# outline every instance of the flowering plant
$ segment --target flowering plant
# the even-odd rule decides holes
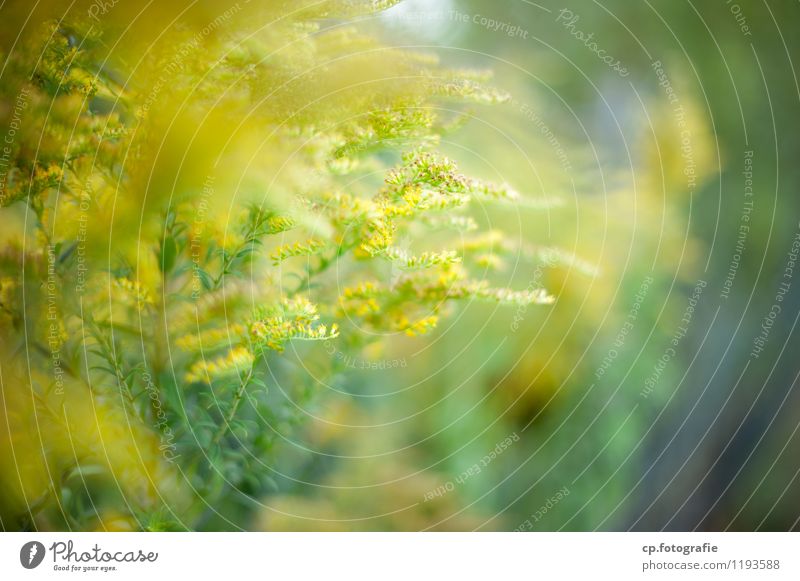
[[[503,102],[507,95],[489,86],[484,72],[446,69],[433,56],[388,48],[335,20],[385,3],[351,1],[306,3],[291,11],[278,2],[255,13],[269,27],[253,32],[240,5],[222,14],[193,13],[185,27],[168,29],[142,43],[129,40],[123,25],[140,26],[122,5],[111,7],[101,23],[95,15],[46,20],[12,53],[2,87],[3,125],[7,130],[0,212],[8,238],[0,256],[0,359],[11,440],[2,444],[3,462],[29,454],[21,469],[25,488],[5,483],[4,527],[188,529],[205,525],[223,501],[264,494],[271,487],[269,460],[278,439],[300,421],[299,413],[271,393],[274,385],[293,385],[296,397],[312,397],[315,378],[283,360],[286,348],[299,342],[340,342],[342,349],[356,350],[383,334],[421,335],[430,332],[456,301],[479,300],[522,305],[551,302],[545,290],[493,288],[485,277],[521,251],[498,231],[482,231],[472,211],[477,204],[514,204],[520,195],[512,189],[465,176],[454,161],[435,152],[441,136],[462,122],[459,104]],[[335,359],[325,372],[337,373]]]

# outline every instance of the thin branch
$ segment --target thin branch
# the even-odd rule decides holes
[[[241,382],[235,393],[229,410],[225,418],[212,439],[212,446],[216,446],[227,433],[240,405],[247,387],[253,379],[254,373],[254,365],[251,365],[247,373]]]

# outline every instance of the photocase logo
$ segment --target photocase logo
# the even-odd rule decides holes
[[[23,567],[27,569],[33,569],[40,565],[45,556],[45,548],[43,544],[37,541],[31,541],[24,544],[20,551],[20,561]]]

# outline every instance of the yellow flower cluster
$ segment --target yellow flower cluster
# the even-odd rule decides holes
[[[394,324],[394,329],[403,332],[410,337],[426,334],[435,328],[438,323],[438,316],[435,315],[431,315],[412,322],[405,316],[401,316]]]
[[[186,375],[186,381],[191,383],[198,382],[206,382],[233,374],[241,374],[247,371],[252,365],[255,360],[255,356],[245,346],[240,346],[231,350],[226,354],[209,361],[204,359],[194,364]]]
[[[270,257],[276,266],[288,258],[299,256],[311,256],[320,252],[326,245],[324,241],[314,238],[310,238],[305,241],[292,244],[283,245],[279,247],[271,253]]]
[[[328,192],[323,195],[319,204],[311,204],[312,209],[318,209],[328,214],[334,223],[346,225],[360,221],[366,218],[367,216],[376,212],[377,207],[371,200],[363,199],[343,192],[332,193]]]
[[[323,324],[317,324],[319,316],[315,305],[304,298],[285,300],[279,308],[269,310],[249,325],[251,342],[258,347],[270,349],[279,352],[283,351],[287,342],[292,339],[307,340],[325,340],[339,337],[339,330],[338,325],[334,324],[329,328]]]
[[[36,76],[47,88],[53,87],[65,93],[77,92],[87,97],[93,96],[97,90],[97,83],[94,77],[81,67],[73,65],[82,60],[83,54],[76,46],[71,46],[68,40],[57,34],[59,24],[53,23],[49,26],[53,31],[46,48],[39,60]]]
[[[441,216],[439,215],[423,216],[423,222],[434,229],[449,229],[461,232],[470,232],[478,229],[479,227],[476,221],[470,216],[462,216],[449,214]]]
[[[454,251],[432,252],[425,252],[418,256],[414,256],[401,249],[395,248],[388,248],[383,255],[393,261],[399,262],[403,268],[410,269],[422,269],[429,268],[440,265],[453,264],[461,263],[461,257]]]
[[[280,216],[273,216],[267,219],[267,234],[275,234],[289,230],[296,226],[296,221],[290,217]]]
[[[28,204],[36,219],[36,244],[9,241],[0,255],[0,349],[24,339],[43,340],[57,360],[35,349],[29,371],[62,374],[111,402],[124,392],[120,410],[144,431],[153,428],[185,450],[189,484],[212,492],[262,480],[238,449],[253,451],[253,461],[272,454],[271,438],[254,438],[248,425],[257,410],[240,408],[247,386],[260,384],[265,350],[283,351],[291,340],[323,341],[340,336],[332,317],[360,319],[368,327],[416,336],[434,329],[452,298],[475,297],[506,301],[543,300],[543,296],[481,286],[469,279],[468,258],[488,267],[506,256],[492,244],[461,248],[438,231],[473,232],[479,224],[464,212],[476,201],[513,199],[516,194],[507,186],[495,187],[463,175],[452,160],[419,149],[407,154],[376,190],[372,176],[384,171],[399,143],[425,148],[438,144],[443,130],[457,124],[455,109],[437,107],[436,95],[457,96],[474,101],[499,100],[503,95],[481,86],[480,74],[442,71],[433,56],[389,49],[353,30],[309,21],[379,8],[397,0],[335,0],[307,3],[292,12],[286,2],[262,2],[263,20],[275,24],[268,35],[237,34],[238,16],[223,34],[195,34],[190,21],[157,40],[135,43],[138,83],[120,85],[131,73],[123,58],[96,74],[125,19],[121,12],[105,24],[76,14],[29,36],[29,46],[10,57],[11,82],[0,84],[5,116],[21,121],[0,187],[0,207],[17,201]],[[18,265],[23,258],[48,294],[20,313]],[[215,466],[235,466],[228,488],[201,466],[213,446]],[[187,397],[174,401],[172,387],[156,376],[170,365]],[[278,380],[303,386],[303,371],[280,365]],[[210,409],[204,384],[214,381],[217,410]],[[307,290],[320,300],[320,308],[299,294]],[[274,416],[293,420],[293,413],[277,407]],[[142,522],[152,522],[148,509],[137,507]],[[401,249],[406,238],[416,241],[413,252]],[[340,280],[353,285],[337,297]],[[228,430],[247,440],[233,445]],[[354,335],[347,347],[368,344]],[[314,69],[313,83],[297,81]],[[356,179],[341,179],[340,174],[358,171]],[[236,86],[221,98],[217,88]],[[12,326],[23,316],[33,324]],[[93,381],[106,373],[115,380]],[[162,149],[156,137],[169,136]],[[11,210],[10,219],[28,214]]]
[[[114,286],[123,292],[124,296],[131,300],[135,303],[137,309],[141,310],[147,306],[153,305],[154,301],[149,291],[141,285],[138,281],[134,281],[126,277],[118,277],[113,280]]]
[[[14,302],[17,285],[15,280],[10,277],[2,277],[0,280],[0,307],[6,309],[10,309]]]
[[[373,257],[382,253],[393,243],[396,230],[395,224],[389,218],[379,218],[368,222],[365,234],[365,240],[360,244],[360,249],[368,255]]]
[[[501,258],[497,254],[489,253],[485,253],[477,256],[475,260],[476,264],[488,270],[498,270],[502,268],[504,264]]]
[[[506,288],[491,288],[486,281],[469,281],[461,285],[455,285],[451,289],[451,294],[456,294],[465,297],[473,297],[477,299],[491,300],[497,302],[520,305],[543,304],[552,304],[555,298],[547,293],[545,289],[539,289],[516,291]]]
[[[494,301],[506,304],[523,305],[552,303],[555,299],[542,289],[529,289],[517,291],[506,288],[492,288],[486,281],[470,279],[461,264],[444,261],[429,268],[408,271],[394,281],[390,287],[370,282],[364,282],[356,286],[345,288],[339,299],[339,316],[358,319],[376,329],[385,329],[404,332],[409,335],[420,335],[435,327],[439,317],[428,313],[438,313],[449,301],[470,299]],[[494,263],[500,258],[488,254],[485,259]]]
[[[179,338],[175,341],[175,346],[180,349],[193,352],[204,350],[213,350],[237,340],[245,334],[245,327],[240,324],[234,324],[229,326],[220,328],[209,329],[196,333],[187,334]]]
[[[398,217],[410,218],[427,211],[445,211],[465,207],[471,200],[470,196],[460,191],[451,191],[435,189],[417,184],[411,184],[404,187],[397,204],[384,203],[383,210],[385,215],[393,218]]]
[[[465,253],[488,251],[496,252],[501,250],[508,251],[512,249],[501,231],[497,230],[490,230],[465,240],[462,244],[462,248]]]
[[[502,269],[505,265],[502,255],[512,255],[516,247],[508,241],[500,231],[496,230],[492,230],[462,241],[461,248],[466,257],[472,257],[476,265],[487,270],[497,270]]]
[[[316,305],[303,296],[293,297],[283,300],[283,307],[287,313],[290,313],[296,316],[312,318],[317,317],[318,309]]]
[[[54,164],[50,164],[45,168],[38,165],[34,171],[32,189],[36,192],[57,186],[63,178],[63,172],[60,165]]]
[[[401,221],[420,217],[434,225],[440,224],[462,231],[475,230],[478,224],[471,217],[454,214],[453,210],[464,209],[474,198],[481,198],[515,200],[519,195],[507,186],[496,186],[462,175],[452,160],[419,149],[403,155],[403,164],[389,172],[385,179],[385,187],[371,203],[343,196],[334,199],[345,203],[339,210],[347,216],[351,208],[350,221],[362,221],[364,225],[361,234],[360,252],[369,257],[377,256],[404,263],[406,268],[421,269],[456,263],[461,260],[454,251],[430,252],[416,258],[392,247]],[[464,251],[476,251],[503,241],[500,233],[490,232],[483,238],[478,238],[464,246]],[[484,257],[483,265],[499,266],[499,261]]]
[[[438,79],[432,80],[431,85],[432,89],[441,96],[458,98],[464,100],[472,101],[485,104],[501,103],[507,101],[510,97],[506,92],[486,87],[482,84],[474,80],[466,78],[454,79],[443,82]]]
[[[57,186],[63,178],[63,172],[58,164],[51,164],[46,167],[36,165],[31,174],[19,168],[12,168],[8,173],[4,187],[0,188],[0,206],[7,206],[19,200],[23,200]]]
[[[359,317],[365,317],[371,314],[377,314],[380,310],[380,306],[375,298],[384,291],[373,283],[369,282],[364,282],[355,287],[346,287],[339,299],[340,311],[342,315],[352,314]]]

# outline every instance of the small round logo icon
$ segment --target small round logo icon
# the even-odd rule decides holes
[[[33,569],[40,565],[45,556],[45,548],[43,544],[37,541],[30,541],[23,545],[20,551],[20,561],[23,567],[27,569]]]

